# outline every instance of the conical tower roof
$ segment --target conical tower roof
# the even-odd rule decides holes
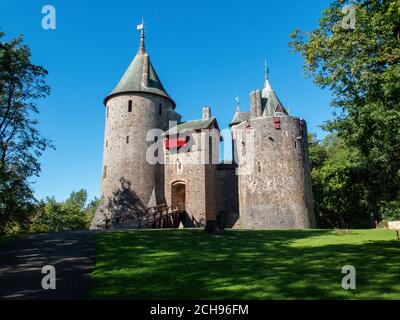
[[[275,112],[282,113],[288,115],[288,112],[284,107],[274,90],[273,90],[269,81],[269,71],[267,65],[265,65],[265,80],[264,87],[262,91],[263,109],[263,116],[274,116]]]
[[[104,103],[114,96],[122,94],[137,93],[137,92],[154,94],[162,96],[170,100],[175,108],[175,103],[166,91],[152,64],[151,64],[149,56],[145,50],[144,39],[144,34],[143,23],[142,25],[139,50],[123,76],[112,92],[105,98]]]
[[[250,113],[248,112],[241,112],[239,102],[237,97],[237,104],[236,111],[232,120],[229,126],[231,127],[235,125],[239,124],[250,119]]]

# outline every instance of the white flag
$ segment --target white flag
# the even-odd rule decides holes
[[[137,26],[137,30],[143,30],[144,28],[144,24],[143,23],[138,25]]]

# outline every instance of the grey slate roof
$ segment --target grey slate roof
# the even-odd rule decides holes
[[[279,99],[275,92],[272,88],[269,81],[268,77],[266,77],[264,87],[262,91],[262,106],[263,112],[262,116],[265,117],[274,116],[277,114],[284,114],[288,115],[288,112]],[[230,127],[241,123],[247,121],[251,119],[251,112],[241,112],[238,104],[236,111],[232,120],[230,124]],[[281,110],[277,110],[280,105]]]
[[[288,114],[287,110],[283,107],[283,105],[279,99],[275,92],[271,87],[269,82],[267,78],[265,84],[262,94],[263,112],[263,116],[274,116],[275,113],[278,106],[281,106],[283,113]]]
[[[214,121],[216,121],[216,118],[212,117],[212,118],[204,120],[199,120],[189,121],[178,124],[178,125],[171,128],[163,134],[166,136],[171,134],[187,132],[188,131],[196,131],[209,128]]]
[[[169,99],[175,107],[175,104],[164,88],[154,68],[149,59],[149,77],[148,86],[145,87],[142,82],[143,75],[143,71],[144,59],[147,53],[143,53],[139,51],[133,60],[123,76],[117,85],[111,93],[106,97],[105,102],[110,97],[116,94],[122,93],[137,92],[151,93],[160,95],[165,97]]]
[[[244,112],[236,111],[234,116],[230,124],[230,126],[241,123],[250,119],[250,112]]]

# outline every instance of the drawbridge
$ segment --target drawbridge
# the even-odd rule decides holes
[[[163,204],[147,208],[143,210],[138,210],[138,211],[125,214],[119,214],[104,220],[105,229],[121,229],[125,228],[130,229],[144,229],[148,228],[155,229],[164,229],[169,228],[171,229],[178,228],[183,220],[185,215],[185,208],[184,204],[178,204],[170,206],[164,204]]]

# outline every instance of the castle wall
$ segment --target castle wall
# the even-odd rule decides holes
[[[179,116],[173,111],[171,102],[164,97],[143,93],[134,94],[117,96],[108,100],[106,111],[103,159],[102,187],[101,192],[101,203],[92,223],[93,228],[103,224],[104,217],[111,217],[120,213],[129,213],[136,209],[159,204],[164,202],[164,167],[158,164],[149,164],[146,159],[146,151],[153,142],[146,141],[146,134],[153,128],[167,129],[169,119]],[[132,101],[132,107],[129,113],[129,101]]]
[[[217,169],[218,181],[218,221],[219,225],[225,228],[230,228],[234,227],[239,217],[238,192],[238,178],[235,172],[235,164],[220,164]]]
[[[274,128],[274,117],[260,117],[233,127],[239,161],[239,175],[238,179],[240,218],[237,224],[240,228],[261,229],[286,229],[291,228],[298,229],[315,227],[315,221],[311,185],[311,178],[308,157],[307,126],[305,122],[291,116],[280,116],[280,129]],[[244,132],[247,139],[243,146],[243,135],[238,135],[239,131]],[[250,140],[255,145],[252,149]],[[246,153],[249,157],[244,161]]]
[[[165,197],[168,205],[172,204],[173,185],[178,182],[182,182],[186,185],[185,209],[188,215],[185,227],[204,227],[208,221],[216,221],[217,217],[217,206],[218,202],[217,195],[217,173],[216,169],[217,165],[209,164],[204,164],[205,154],[209,148],[204,141],[208,141],[204,135],[205,133],[194,132],[192,136],[192,144],[190,152],[165,151]],[[178,159],[181,164],[181,170],[178,170]],[[209,156],[211,157],[219,157],[219,154]]]

